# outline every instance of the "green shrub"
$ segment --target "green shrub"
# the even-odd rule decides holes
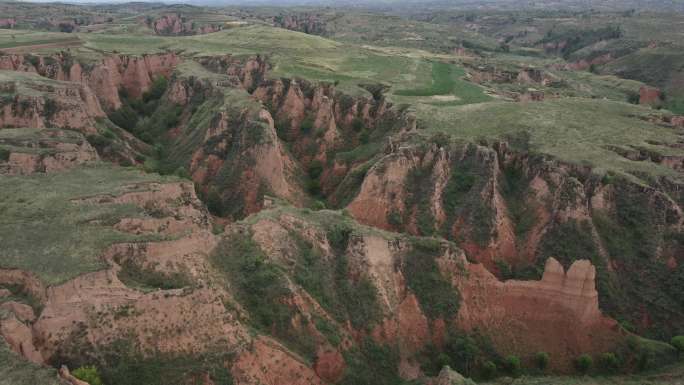
[[[401,228],[403,225],[403,220],[402,216],[398,211],[394,210],[390,211],[387,217],[387,222],[392,226],[396,228]]]
[[[311,133],[314,127],[314,119],[311,115],[307,115],[302,121],[300,127],[301,132],[305,134],[307,134]]]
[[[166,273],[158,271],[152,268],[144,267],[130,259],[128,259],[121,264],[121,269],[118,274],[118,278],[125,284],[132,287],[138,287],[144,289],[160,289],[164,290],[177,289],[190,286],[190,281],[185,275],[179,272]]]
[[[323,165],[320,161],[316,160],[315,160],[310,163],[308,170],[309,177],[312,179],[318,179],[323,172]]]
[[[544,371],[548,368],[550,358],[547,352],[537,352],[534,359],[535,365],[539,370]]]
[[[676,336],[671,339],[671,345],[675,347],[680,355],[684,355],[684,335],[679,335],[681,336]]]
[[[95,149],[100,150],[112,144],[114,142],[110,139],[109,139],[102,135],[96,134],[91,134],[86,137],[86,139],[90,145],[92,145]]]
[[[317,211],[323,210],[326,209],[326,204],[324,201],[320,200],[315,200],[311,205],[311,209]]]
[[[649,370],[671,364],[677,361],[677,352],[676,348],[664,342],[652,340],[632,335],[627,340],[627,351],[625,355],[625,361],[635,363],[634,368],[639,371]]]
[[[347,366],[344,377],[340,382],[341,385],[363,385],[367,384],[380,385],[391,385],[402,384],[403,382],[398,372],[399,356],[397,350],[391,347],[377,344],[370,337],[366,337],[359,345],[358,349],[348,350],[343,353]]]
[[[481,371],[481,377],[485,380],[490,380],[496,377],[498,369],[496,364],[492,361],[486,361],[483,365]]]
[[[148,91],[143,94],[143,101],[148,102],[152,100],[157,100],[161,98],[165,92],[168,86],[168,82],[165,76],[157,76],[154,80]]]
[[[504,367],[507,373],[514,377],[518,377],[521,373],[522,369],[520,358],[514,355],[508,355],[504,360]]]
[[[0,161],[8,161],[10,157],[11,152],[7,149],[4,148],[0,148]]]
[[[77,378],[88,383],[90,385],[104,385],[100,377],[98,370],[95,366],[84,366],[78,368],[72,372],[72,375]]]
[[[570,220],[565,222],[554,224],[552,228],[546,232],[541,243],[543,260],[549,257],[557,258],[565,267],[570,266],[575,260],[582,259],[590,259],[599,253],[591,231],[591,227],[589,221]]]
[[[128,104],[124,104],[121,108],[109,114],[109,119],[115,124],[120,127],[132,132],[135,128],[138,122],[139,118],[138,114]]]
[[[593,365],[593,361],[592,357],[587,354],[584,354],[580,356],[575,360],[575,367],[577,371],[583,374],[586,374],[591,369]]]
[[[347,247],[352,230],[346,224],[335,224],[330,227],[327,232],[328,241],[335,254],[333,259],[323,257],[321,253],[309,242],[303,239],[295,233],[290,233],[297,241],[297,249],[300,256],[295,267],[294,276],[295,282],[302,287],[331,315],[341,323],[351,322],[352,327],[358,330],[369,330],[381,315],[377,299],[377,289],[364,275],[350,280],[348,261],[346,254]]]
[[[50,121],[53,117],[58,111],[58,106],[57,102],[52,99],[48,99],[46,98],[44,102],[44,113],[46,120]]]
[[[291,309],[286,305],[285,300],[290,294],[285,277],[278,267],[268,262],[258,244],[254,242],[249,234],[231,234],[222,241],[212,256],[211,261],[218,270],[225,274],[234,286],[239,301],[248,311],[255,326],[260,329],[269,333],[273,332],[277,335],[289,327],[289,322],[293,314]]]
[[[406,259],[403,271],[408,288],[415,294],[425,315],[432,319],[442,318],[449,319],[457,313],[459,308],[459,294],[448,279],[442,275],[437,264],[436,259],[440,251],[440,242],[432,239],[416,239]]]
[[[315,197],[320,197],[322,191],[320,181],[316,180],[311,180],[311,179],[306,182],[306,189],[309,194]]]
[[[328,229],[327,234],[327,239],[331,247],[338,253],[346,251],[349,240],[352,233],[352,229],[348,226],[343,224],[335,224]]]
[[[217,189],[212,187],[206,195],[206,202],[207,208],[211,214],[218,216],[223,216],[225,212],[225,209],[222,197],[221,196]]]
[[[619,368],[620,364],[619,360],[615,354],[611,352],[607,352],[602,354],[599,358],[599,363],[598,361],[599,366],[604,372],[608,373],[612,373],[616,372]]]
[[[477,176],[466,169],[457,168],[453,170],[442,196],[444,207],[447,213],[452,213],[463,204],[466,196],[474,186],[477,181]]]
[[[189,354],[179,353],[166,353],[151,351],[142,352],[128,340],[118,340],[107,346],[100,348],[98,352],[100,373],[104,384],[113,385],[181,385],[201,383],[200,378],[206,374],[214,385],[232,385],[233,381],[230,371],[225,365],[232,360],[232,353],[220,352],[213,352]]]
[[[333,323],[326,319],[318,315],[314,315],[314,322],[317,330],[325,336],[332,346],[336,347],[339,346],[342,341],[342,337],[341,337],[337,328]]]
[[[361,132],[364,128],[364,123],[362,119],[358,118],[354,118],[352,122],[352,126],[353,130],[357,132]]]
[[[37,67],[40,63],[40,57],[30,54],[26,55],[25,54],[24,61],[35,67]]]
[[[435,230],[435,222],[430,205],[429,198],[432,194],[434,185],[432,181],[431,166],[423,168],[413,168],[408,174],[406,178],[407,182],[406,212],[410,213],[412,207],[417,206],[417,213],[416,222],[420,235],[430,236],[434,234]]]

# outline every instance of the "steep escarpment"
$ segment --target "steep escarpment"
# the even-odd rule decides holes
[[[135,369],[162,379],[167,383],[183,383],[203,379],[221,381],[232,378],[237,384],[254,384],[276,374],[289,383],[316,384],[322,383],[310,366],[279,343],[266,336],[252,334],[240,305],[225,285],[218,280],[208,257],[221,238],[212,232],[206,210],[195,195],[193,184],[182,182],[175,183],[137,183],[129,185],[121,195],[95,195],[72,200],[74,205],[131,205],[144,208],[149,214],[142,217],[122,218],[110,225],[124,233],[143,235],[153,240],[147,242],[115,243],[101,255],[107,266],[104,270],[83,274],[62,283],[46,286],[38,276],[16,269],[0,269],[0,284],[3,288],[0,331],[13,350],[36,363],[49,363],[57,367],[67,364],[70,368],[97,364],[105,380],[115,384]],[[272,359],[273,365],[251,365]],[[153,372],[161,367],[168,368],[163,372]]]
[[[384,370],[383,379],[414,379],[437,374],[434,369],[439,353],[451,349],[469,334],[477,334],[481,353],[469,358],[478,363],[468,368],[460,361],[459,370],[476,377],[486,360],[497,360],[508,354],[516,354],[525,359],[531,359],[538,350],[552,352],[554,369],[568,371],[579,354],[615,350],[623,343],[627,335],[615,321],[600,314],[595,283],[594,268],[589,261],[577,262],[566,274],[558,262],[549,258],[543,279],[539,281],[499,281],[480,264],[469,263],[462,251],[447,242],[380,232],[354,224],[327,211],[305,216],[295,210],[277,208],[265,211],[250,219],[240,234],[249,238],[236,245],[237,239],[232,237],[234,252],[224,247],[218,263],[232,280],[237,280],[236,295],[260,327],[295,351],[313,360],[320,376],[330,381],[338,378],[345,384],[353,378],[369,381],[368,372]],[[260,263],[252,276],[239,278],[237,271],[250,262],[237,256],[243,253],[259,256]],[[368,349],[384,351],[386,361],[382,368],[378,362],[362,362],[370,357]],[[582,325],[573,337],[558,332],[572,326]],[[340,371],[318,370],[331,367],[330,359]],[[261,287],[258,292],[248,292],[247,288]],[[237,258],[232,266],[225,258]],[[516,339],[505,333],[520,333]],[[548,312],[537,309],[553,309]]]
[[[203,77],[195,77],[179,74],[171,80],[167,92],[162,100],[162,104],[177,106],[181,112],[176,126],[165,126],[157,135],[164,150],[160,155],[158,169],[167,173],[179,171],[185,173],[197,183],[201,195],[215,215],[238,218],[258,211],[263,207],[265,195],[276,196],[302,206],[307,199],[299,182],[302,178],[299,166],[278,139],[271,115],[258,103],[252,100],[247,92],[239,88],[240,81],[226,76],[217,77],[210,73]],[[164,108],[152,115],[151,120],[163,119]]]
[[[87,87],[74,83],[58,81],[47,81],[36,75],[17,73],[10,71],[0,71],[0,87],[4,95],[1,101],[0,120],[0,127],[26,127],[39,128],[52,127],[76,129],[86,134],[95,132],[96,119],[105,116],[94,93]]]
[[[110,114],[119,109],[130,99],[140,99],[147,94],[156,79],[169,76],[179,61],[175,54],[147,55],[140,57],[114,55],[105,57],[95,62],[80,62],[68,53],[63,52],[55,55],[45,56],[23,55],[5,55],[0,57],[0,68],[17,72],[7,79],[32,77],[21,73],[32,73],[58,82],[49,82],[36,79],[34,83],[50,84],[32,88],[41,92],[43,96],[42,100],[32,91],[21,93],[22,88],[8,82],[5,86],[7,90],[18,94],[11,103],[7,100],[3,110],[5,126],[38,128],[49,127],[76,129],[86,134],[88,140],[103,158],[125,165],[140,163],[152,149],[127,131],[105,119],[105,111]],[[23,80],[17,84],[23,85],[27,81]]]
[[[585,352],[614,350],[627,335],[615,321],[602,315],[599,309],[598,293],[595,287],[595,269],[588,260],[575,261],[566,273],[563,266],[553,258],[548,258],[541,281],[499,281],[481,265],[471,265],[468,270],[470,278],[460,286],[463,297],[458,323],[467,330],[476,330],[490,337],[494,344],[507,354],[516,354],[526,359],[531,359],[529,351],[545,351],[554,357],[577,357]],[[569,371],[573,368],[568,365],[572,360],[565,359],[553,363],[559,369]],[[539,311],[541,305],[545,311]]]
[[[368,86],[369,96],[354,97],[338,91],[333,84],[320,83],[316,84],[300,79],[279,79],[262,82],[252,93],[272,114],[280,140],[286,143],[307,174],[306,186],[310,195],[332,207],[341,207],[352,197],[369,167],[372,159],[380,153],[392,134],[415,130],[415,120],[411,115],[389,103],[383,95],[383,86]]]
[[[177,127],[169,127],[163,142],[169,156],[163,160],[168,173],[183,167],[202,188],[202,194],[216,215],[239,218],[262,209],[265,195],[272,195],[301,206],[316,200],[337,206],[350,198],[367,169],[368,162],[382,147],[387,137],[393,132],[412,129],[415,123],[408,115],[392,107],[383,97],[381,88],[369,87],[374,93],[364,97],[352,97],[336,90],[333,84],[324,83],[316,84],[300,79],[268,79],[269,63],[263,56],[241,57],[201,57],[193,66],[190,77],[180,72],[171,80],[163,101],[183,108]]]
[[[324,35],[327,33],[325,16],[312,13],[300,13],[298,14],[287,14],[274,16],[271,20],[274,26],[287,29],[315,35]]]
[[[220,24],[198,24],[197,22],[187,19],[179,13],[170,13],[155,18],[151,17],[144,18],[144,24],[153,30],[157,35],[170,36],[178,36],[204,34],[220,31],[223,26]]]
[[[382,85],[368,85],[354,97],[337,90],[335,84],[269,77],[269,63],[264,57],[208,57],[190,60],[164,72],[176,59],[114,58],[102,60],[121,70],[104,82],[92,81],[93,69],[71,86],[117,90],[118,109],[112,97],[100,97],[112,121],[102,118],[96,131],[127,136],[149,156],[134,161],[147,169],[188,179],[161,181],[139,170],[102,169],[89,179],[72,171],[90,172],[97,157],[82,135],[69,136],[62,130],[37,130],[32,137],[0,136],[0,148],[9,148],[9,162],[15,164],[19,147],[47,148],[29,167],[10,166],[9,174],[40,172],[91,181],[91,193],[74,195],[72,178],[55,190],[70,197],[59,202],[11,199],[6,212],[36,228],[42,225],[29,210],[40,205],[64,240],[36,250],[28,236],[12,240],[0,281],[13,299],[3,302],[0,330],[12,348],[32,361],[74,367],[97,364],[110,384],[135,366],[173,382],[202,382],[252,384],[274,381],[302,384],[337,383],[393,384],[405,380],[428,381],[447,364],[470,376],[483,376],[490,363],[503,364],[505,355],[515,354],[528,365],[539,351],[550,353],[553,370],[569,371],[578,355],[615,352],[632,364],[637,353],[624,351],[631,329],[666,338],[679,328],[677,275],[680,270],[681,193],[676,182],[608,174],[600,179],[591,168],[562,163],[503,143],[462,143],[445,136],[424,137],[410,113],[387,102]],[[44,58],[32,67],[13,66],[14,73],[33,78],[67,76],[61,66],[48,67]],[[81,262],[77,272],[49,263],[56,254]],[[89,250],[67,249],[80,234]],[[652,275],[636,276],[645,262],[654,269]],[[53,167],[49,156],[62,152],[60,167]],[[24,189],[6,189],[21,192],[38,186],[35,174]],[[532,71],[520,77],[522,82],[543,76]],[[14,219],[0,228],[19,233]],[[48,131],[64,140],[52,148]],[[346,211],[321,210],[326,204]],[[18,250],[37,260],[22,259]]]
[[[72,131],[53,129],[2,129],[0,133],[0,160],[0,174],[17,175],[17,174],[26,175],[38,172],[51,173],[74,167],[81,164],[98,160],[98,155],[82,134]]]
[[[62,53],[57,55],[47,56],[19,55],[5,55],[0,57],[0,69],[25,72],[33,72],[45,77],[56,80],[76,82],[88,87],[96,96],[105,110],[118,109],[122,105],[119,91],[124,91],[132,97],[139,97],[150,88],[154,78],[160,76],[169,76],[180,59],[174,54],[144,55],[140,57],[120,55],[111,55],[94,62],[82,63],[67,53]]]
[[[678,281],[681,247],[674,234],[681,232],[681,197],[675,181],[655,180],[648,188],[626,177],[612,176],[599,178],[589,169],[566,164],[511,149],[504,143],[488,146],[469,144],[451,144],[438,137],[423,143],[401,146],[385,155],[369,170],[358,194],[348,206],[348,210],[360,222],[386,229],[420,235],[439,234],[460,244],[469,259],[480,262],[501,278],[540,277],[546,258],[555,257],[568,269],[575,259],[590,258],[598,269],[598,284],[602,308],[634,330],[655,337],[677,334],[681,330],[673,324],[680,297],[668,282]],[[637,274],[639,260],[646,264],[653,275],[649,278]],[[645,322],[642,317],[645,312],[657,315]],[[636,287],[649,287],[660,292],[640,291]],[[639,202],[637,207],[626,202]]]

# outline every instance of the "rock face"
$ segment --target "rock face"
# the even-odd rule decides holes
[[[7,160],[0,160],[0,174],[13,175],[27,175],[35,173],[51,173],[65,170],[89,162],[95,161],[99,159],[96,152],[80,133],[69,131],[49,129],[41,131],[36,135],[29,135],[22,137],[3,138],[0,132],[0,145],[11,146]]]
[[[11,314],[0,321],[0,335],[6,339],[13,350],[34,362],[60,364],[59,360],[79,350],[79,359],[85,358],[96,348],[104,349],[125,335],[137,349],[162,353],[200,354],[217,350],[234,352],[229,363],[236,384],[248,384],[283,381],[299,384],[323,384],[315,370],[278,343],[266,337],[252,336],[230,293],[217,281],[207,258],[219,239],[211,232],[206,211],[195,195],[192,183],[176,183],[156,184],[143,183],[129,186],[128,192],[115,197],[106,195],[84,198],[72,203],[90,205],[119,203],[143,206],[157,213],[153,218],[125,218],[115,225],[119,231],[154,234],[173,240],[113,245],[102,257],[111,265],[106,270],[85,274],[64,283],[46,288],[32,275],[16,270],[0,270],[0,285],[17,285],[31,292],[40,303],[42,310],[35,319],[25,306],[6,302],[1,309]],[[160,274],[182,274],[187,278],[189,286],[145,292],[127,285],[119,279],[123,270],[132,263]],[[320,372],[335,375],[339,371],[329,359],[328,367]],[[74,383],[66,370],[62,377]]]
[[[232,368],[235,384],[270,384],[283,383],[297,385],[321,385],[325,382],[319,378],[314,371],[295,359],[286,349],[269,339],[265,338],[258,338],[254,343],[253,352],[242,355],[234,364]],[[255,368],[264,368],[261,370],[255,370]]]
[[[21,79],[29,85],[18,85],[12,80],[0,80],[0,88],[11,94],[10,100],[4,99],[0,105],[0,127],[25,127],[42,128],[47,127],[70,128],[86,133],[95,133],[95,119],[105,116],[92,90],[81,84],[65,82],[51,82],[47,84],[42,83],[40,77],[33,75],[27,75]]]
[[[42,76],[57,80],[77,82],[89,89],[88,97],[96,96],[105,110],[117,110],[121,105],[119,90],[123,90],[133,97],[139,97],[148,90],[154,78],[158,76],[169,76],[180,60],[173,52],[168,54],[146,55],[139,57],[119,55],[108,56],[95,63],[91,63],[86,66],[74,61],[69,55],[59,54],[49,57],[35,57],[31,59],[23,55],[6,55],[0,57],[0,69],[37,73]]]
[[[12,315],[7,318],[0,320],[0,334],[15,352],[30,361],[39,364],[44,364],[44,358],[34,345],[33,340],[33,334],[29,326]]]
[[[230,86],[242,88],[262,103],[265,108],[224,109],[215,113],[204,133],[204,145],[194,152],[189,166],[193,179],[202,186],[205,194],[218,194],[221,201],[233,206],[221,211],[227,216],[241,217],[259,210],[263,207],[264,188],[271,194],[300,206],[308,200],[298,174],[302,174],[313,165],[320,164],[324,168],[320,173],[320,188],[326,195],[333,194],[345,176],[356,164],[337,165],[326,161],[337,152],[350,149],[359,144],[361,135],[373,135],[381,124],[411,127],[411,122],[401,120],[380,95],[372,98],[352,98],[336,91],[332,84],[312,84],[306,81],[285,79],[271,80],[265,78],[269,67],[264,57],[258,56],[238,59],[228,56],[198,59],[199,63],[210,71],[226,76],[224,80],[201,81],[197,79],[176,79],[170,87],[169,98],[182,105],[201,94],[210,99],[208,90]],[[229,186],[217,179],[221,173],[224,178],[230,168],[231,177],[241,182]],[[243,151],[242,160],[253,159],[249,167],[236,166],[236,151]],[[260,135],[246,135],[251,126],[253,132],[259,131]],[[283,141],[289,142],[289,151],[283,151]],[[242,175],[234,175],[236,170],[243,170]]]
[[[433,385],[476,385],[474,381],[465,378],[460,374],[447,366],[445,366],[440,372],[438,376],[428,384]]]
[[[589,261],[583,260],[574,262],[566,273],[558,261],[548,258],[542,281],[499,281],[481,265],[469,265],[468,270],[470,278],[459,283],[463,301],[458,316],[458,324],[466,330],[477,329],[487,334],[503,354],[518,354],[522,357],[530,357],[533,351],[547,351],[554,357],[562,357],[566,359],[554,363],[556,369],[571,371],[570,360],[586,352],[610,351],[623,337],[621,330],[615,321],[601,315],[598,304],[598,294],[595,288],[595,269]]]
[[[458,330],[477,331],[490,339],[500,355],[515,354],[524,359],[532,358],[537,351],[547,351],[557,360],[552,363],[554,370],[569,371],[576,356],[589,352],[599,353],[613,349],[626,337],[615,321],[603,315],[599,308],[598,295],[595,286],[595,268],[586,260],[575,262],[566,273],[560,263],[551,257],[547,262],[544,275],[540,281],[500,281],[482,265],[468,263],[462,251],[449,247],[443,248],[436,257],[442,273],[460,293],[460,309],[453,319],[429,319],[423,311],[425,307],[407,285],[407,274],[417,273],[400,268],[408,259],[406,252],[412,247],[401,238],[387,239],[379,236],[365,235],[351,239],[345,254],[349,262],[348,277],[365,277],[375,288],[382,317],[369,335],[380,344],[397,347],[400,364],[400,372],[404,378],[418,378],[421,372],[414,358],[429,344],[442,340],[447,332]],[[329,245],[320,241],[326,237],[317,228],[295,216],[283,214],[274,218],[262,219],[251,226],[253,238],[268,255],[269,260],[287,270],[297,263],[297,241],[292,239],[295,229],[324,254],[320,258],[331,258]],[[329,369],[331,356],[319,354],[319,360],[315,367],[321,378],[332,378],[322,368]],[[321,311],[319,306],[299,308],[302,314],[314,314]],[[344,330],[352,336],[360,332],[348,326]]]
[[[639,91],[639,104],[644,105],[652,105],[661,101],[661,91],[656,88],[646,86],[642,86]]]
[[[187,21],[180,13],[173,13],[160,16],[161,17],[155,19],[149,18],[145,19],[146,25],[154,30],[155,34],[167,36],[179,36],[211,33],[220,31],[222,29],[222,25],[218,24],[197,25],[194,21]]]
[[[12,18],[3,18],[1,19],[0,20],[0,28],[5,28],[12,29],[15,27],[16,23],[16,19]]]
[[[306,195],[296,182],[297,176],[301,172],[278,138],[272,116],[257,103],[245,103],[233,104],[225,101],[224,93],[227,88],[249,86],[253,81],[251,76],[258,76],[259,68],[263,66],[258,60],[248,60],[242,71],[230,66],[227,71],[231,74],[220,81],[190,77],[176,77],[169,86],[168,99],[188,110],[201,109],[207,118],[197,123],[192,131],[173,133],[179,151],[187,151],[189,156],[185,160],[191,177],[198,185],[205,198],[214,200],[217,204],[212,207],[219,216],[240,217],[259,211],[263,206],[265,192],[299,205],[303,204]]]
[[[281,16],[277,16],[272,19],[273,26],[315,35],[326,35],[325,21],[318,15],[307,13],[303,13],[301,14],[297,14]]]
[[[516,250],[516,240],[510,220],[506,215],[505,202],[498,188],[499,162],[496,151],[482,147],[469,146],[452,149],[434,144],[424,147],[405,146],[390,153],[369,170],[359,192],[346,208],[359,222],[390,230],[404,230],[414,234],[426,234],[440,230],[454,238],[464,237],[466,241],[464,248],[471,258],[483,262],[489,266],[494,266],[494,256],[512,261],[522,257]],[[468,194],[471,204],[459,207],[450,202],[449,191],[454,188],[460,188],[464,203]],[[480,228],[472,227],[472,216],[481,211],[488,212],[488,217]],[[479,177],[467,177],[467,187],[452,186],[460,181],[460,174],[471,173]]]

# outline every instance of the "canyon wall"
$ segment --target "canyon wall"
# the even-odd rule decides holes
[[[52,56],[10,55],[0,56],[0,69],[36,73],[48,78],[58,80],[76,82],[88,87],[98,99],[105,110],[115,110],[121,107],[120,90],[124,90],[129,95],[135,98],[139,97],[148,90],[154,78],[158,76],[168,77],[180,60],[174,53],[140,56],[110,55],[93,63],[79,63],[67,54],[62,53]]]

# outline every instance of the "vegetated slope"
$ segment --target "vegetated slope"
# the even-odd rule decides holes
[[[494,86],[487,91],[505,100],[491,102],[480,87],[467,82],[452,58],[416,51],[356,47],[317,37],[255,25],[204,35],[172,38],[142,33],[92,34],[77,55],[3,56],[6,99],[3,126],[25,125],[38,127],[0,129],[1,168],[7,185],[3,211],[10,214],[0,237],[13,239],[13,251],[2,259],[3,308],[9,309],[0,329],[12,347],[33,361],[68,366],[97,365],[106,383],[184,383],[194,381],[247,384],[278,380],[298,384],[431,382],[446,364],[471,377],[490,377],[492,365],[516,374],[515,357],[531,369],[539,352],[548,352],[552,370],[570,373],[578,356],[614,353],[624,371],[641,370],[676,359],[673,346],[636,337],[633,331],[666,340],[681,332],[681,215],[679,134],[670,114],[618,102],[556,96],[555,100],[516,103]],[[57,101],[50,119],[45,119],[46,100],[86,95],[95,88],[97,116],[76,127],[52,116],[76,115],[79,107]],[[97,162],[97,157],[190,179],[167,178]],[[426,101],[425,97],[457,95],[464,87],[475,98],[458,103]],[[57,240],[13,236],[42,227]],[[92,152],[82,134],[100,155],[88,157],[58,155],[66,151]],[[34,154],[26,148],[52,148],[58,141],[60,151]],[[188,51],[160,54],[159,44]],[[36,212],[66,212],[37,221]],[[536,79],[535,72],[524,70],[520,82]],[[63,253],[76,260],[65,265]]]
[[[0,341],[0,357],[3,364],[0,368],[0,372],[2,375],[2,380],[0,380],[0,384],[7,385],[38,383],[48,385],[63,385],[67,382],[60,380],[57,376],[57,371],[51,368],[47,368],[28,361],[25,358],[18,355],[9,348],[4,341]]]

